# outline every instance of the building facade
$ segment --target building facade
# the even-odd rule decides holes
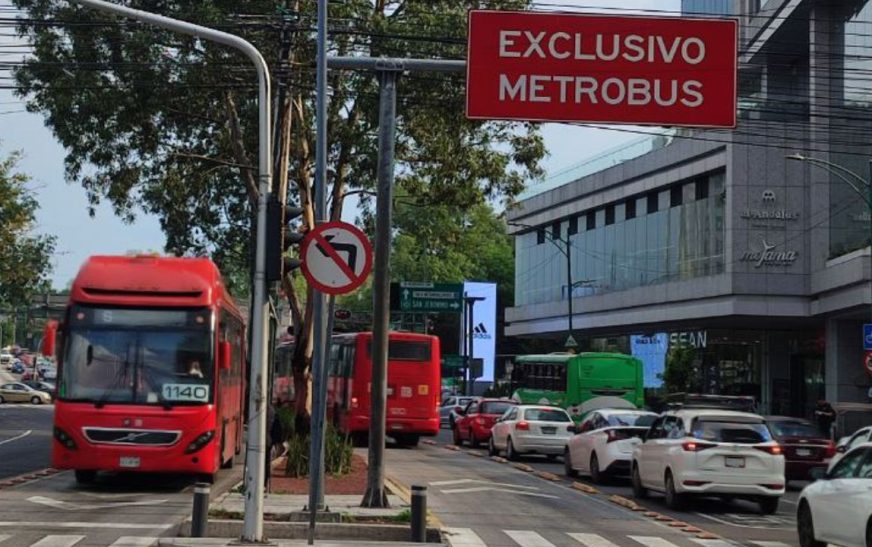
[[[872,101],[872,75],[872,2],[816,2],[800,0],[772,0],[763,3],[741,2],[742,38],[740,57],[740,123],[735,131],[675,131],[630,145],[575,169],[556,182],[532,187],[508,216],[516,241],[516,306],[506,311],[507,336],[552,340],[555,351],[562,350],[570,330],[569,297],[572,309],[572,334],[581,349],[611,349],[645,356],[649,388],[658,388],[668,349],[683,346],[693,349],[693,388],[708,392],[756,396],[764,412],[809,417],[818,398],[836,402],[870,402],[870,378],[865,369],[862,328],[872,309],[869,206],[862,195],[869,175],[872,141],[868,128]],[[710,2],[684,2],[687,10],[702,10]],[[794,161],[786,156],[800,154],[814,161]]]

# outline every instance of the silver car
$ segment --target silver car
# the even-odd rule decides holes
[[[448,425],[449,428],[453,428],[455,420],[457,416],[456,412],[464,408],[476,397],[470,396],[448,396],[442,403],[439,410],[440,416],[440,425],[444,426]]]

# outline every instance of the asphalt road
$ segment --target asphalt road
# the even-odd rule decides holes
[[[662,497],[655,493],[645,500],[637,500],[643,507],[688,523],[740,545],[765,545],[773,547],[793,546],[798,545],[795,517],[796,503],[802,484],[791,484],[789,492],[783,497],[777,514],[770,516],[761,515],[756,504],[743,501],[724,502],[717,499],[697,499],[690,501],[685,510],[673,511],[666,507]],[[577,479],[565,478],[562,457],[550,463],[544,457],[531,455],[520,460],[537,470],[550,472],[561,477],[560,485],[567,486],[575,480],[595,487],[602,493],[596,497],[604,499],[613,494],[633,499],[629,479],[615,478],[604,484],[594,485],[587,477],[581,476]],[[513,469],[485,458],[471,458],[465,457],[470,460],[474,460],[507,473],[515,473]],[[444,429],[436,439],[440,446],[452,443],[450,430]],[[450,452],[441,447],[428,449]],[[626,543],[614,542],[619,546]],[[464,453],[470,449],[465,446]]]
[[[0,479],[14,476],[46,468],[50,465],[51,438],[53,414],[53,405],[39,405],[6,403],[0,405]],[[14,376],[5,372],[0,372],[0,384],[17,380]]]

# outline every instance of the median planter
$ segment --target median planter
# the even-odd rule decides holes
[[[410,525],[348,523],[319,523],[315,529],[315,538],[319,540],[356,541],[408,542],[411,534]],[[307,538],[308,523],[264,521],[264,535],[272,539],[285,539],[298,540]],[[241,538],[244,523],[240,520],[218,519],[210,519],[206,527],[205,537],[220,538]],[[428,543],[439,543],[441,539],[440,531],[435,528],[427,528],[426,538]],[[191,529],[191,521],[187,520],[180,526],[179,537],[190,537]]]

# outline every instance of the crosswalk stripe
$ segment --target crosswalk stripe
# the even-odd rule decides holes
[[[469,528],[447,528],[450,544],[454,547],[488,547],[473,530]]]
[[[568,533],[568,535],[586,547],[618,547],[617,545],[597,534],[583,533]]]
[[[628,536],[630,539],[648,547],[677,547],[675,544],[665,539],[659,537],[649,536]]]
[[[149,547],[153,545],[158,541],[158,537],[130,536],[122,536],[110,545],[110,547]]]
[[[49,535],[31,545],[31,547],[71,547],[84,539],[86,537],[82,535]]]
[[[751,541],[749,542],[760,547],[789,547],[789,545],[785,543],[781,542],[773,541]]]
[[[554,544],[548,541],[539,534],[533,531],[504,530],[504,532],[522,547],[555,547]]]
[[[8,534],[0,534],[0,543],[1,543],[7,539],[8,539],[12,536]]]
[[[690,540],[704,547],[736,547],[736,544],[730,541],[723,540],[719,539],[702,539],[690,538]],[[790,547],[784,544],[775,542],[777,543],[773,543],[771,547]],[[769,543],[768,541],[763,543]]]

